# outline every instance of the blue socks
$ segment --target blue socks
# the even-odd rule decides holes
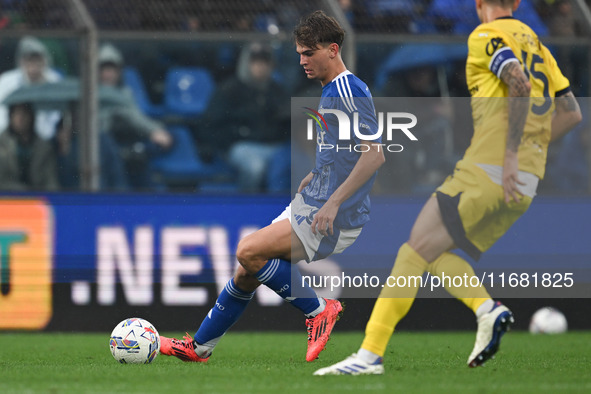
[[[207,357],[225,333],[240,317],[252,298],[254,294],[243,291],[236,286],[232,277],[228,282],[218,297],[214,306],[202,322],[198,330],[194,336],[196,353],[201,357]],[[301,286],[302,282],[302,277],[297,267],[292,267],[291,263],[279,259],[270,260],[256,275],[258,280],[273,290],[284,299],[302,311],[308,317],[313,317],[324,310],[325,304],[323,299],[318,298],[314,290],[308,285]],[[297,288],[298,297],[292,297],[292,285],[301,287]]]
[[[319,299],[315,292],[307,283],[303,286],[301,274],[295,265],[292,270],[292,264],[284,260],[278,259],[268,260],[266,265],[256,274],[257,279],[275,292],[284,299],[299,309],[308,317],[314,316],[323,310],[325,304],[323,300]],[[298,297],[292,297],[292,285],[296,287]]]
[[[255,293],[250,293],[243,291],[236,286],[232,277],[228,282],[218,297],[215,304],[201,324],[194,338],[197,343],[213,349],[219,340],[225,333],[240,317]]]

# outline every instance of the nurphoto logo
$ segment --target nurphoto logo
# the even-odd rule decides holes
[[[391,143],[395,132],[402,132],[410,141],[418,141],[417,137],[409,130],[417,125],[417,118],[414,114],[406,112],[377,112],[378,128],[376,132],[371,131],[369,125],[359,121],[359,113],[355,111],[351,113],[353,127],[351,127],[351,120],[349,115],[341,110],[333,109],[325,109],[321,108],[317,111],[308,107],[304,107],[304,113],[310,117],[307,120],[307,140],[314,140],[314,124],[316,124],[316,140],[319,151],[333,150],[340,151],[346,150],[349,151],[364,152],[371,148],[365,144],[355,144],[351,134],[351,129],[358,139],[365,141],[374,141],[379,139],[384,133],[384,129],[387,143],[371,143],[378,146],[378,150],[382,150],[395,153],[404,151],[403,145],[396,143]],[[324,115],[335,116],[338,123],[338,142],[348,142],[350,144],[330,143],[325,140],[329,127]],[[386,123],[384,128],[384,118]]]

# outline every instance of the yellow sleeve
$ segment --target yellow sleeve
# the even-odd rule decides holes
[[[506,64],[513,61],[519,61],[509,43],[511,42],[505,33],[490,27],[485,27],[481,25],[472,32],[468,40],[469,56],[474,65],[480,68],[489,70],[498,77]]]

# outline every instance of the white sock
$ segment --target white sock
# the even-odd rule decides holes
[[[215,347],[219,341],[222,337],[223,336],[220,336],[209,341],[204,344],[200,344],[195,341],[193,341],[194,347],[194,349],[197,355],[202,358],[206,358],[210,355],[211,355]]]
[[[477,318],[479,318],[483,315],[487,313],[492,309],[495,304],[495,300],[490,299],[488,300],[487,300],[477,308],[476,315]]]
[[[357,357],[369,364],[374,364],[380,357],[380,356],[368,350],[362,348],[361,347],[357,353]]]
[[[319,307],[310,313],[305,315],[307,319],[308,318],[312,318],[316,316],[324,311],[326,306],[326,301],[322,298],[318,297],[319,303]]]

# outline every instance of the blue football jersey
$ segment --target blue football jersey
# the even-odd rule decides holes
[[[350,72],[346,71],[340,74],[323,88],[318,110],[324,121],[316,125],[317,142],[315,167],[312,171],[314,175],[312,180],[302,192],[305,202],[311,206],[321,207],[349,175],[359,159],[363,148],[360,144],[361,140],[358,135],[363,136],[363,140],[377,143],[381,143],[381,137],[377,136],[378,130],[375,108],[370,91],[366,84]],[[376,175],[375,174],[341,205],[334,223],[337,227],[345,229],[362,227],[369,220],[370,204],[369,193],[373,185]],[[349,124],[344,118],[345,114]]]

